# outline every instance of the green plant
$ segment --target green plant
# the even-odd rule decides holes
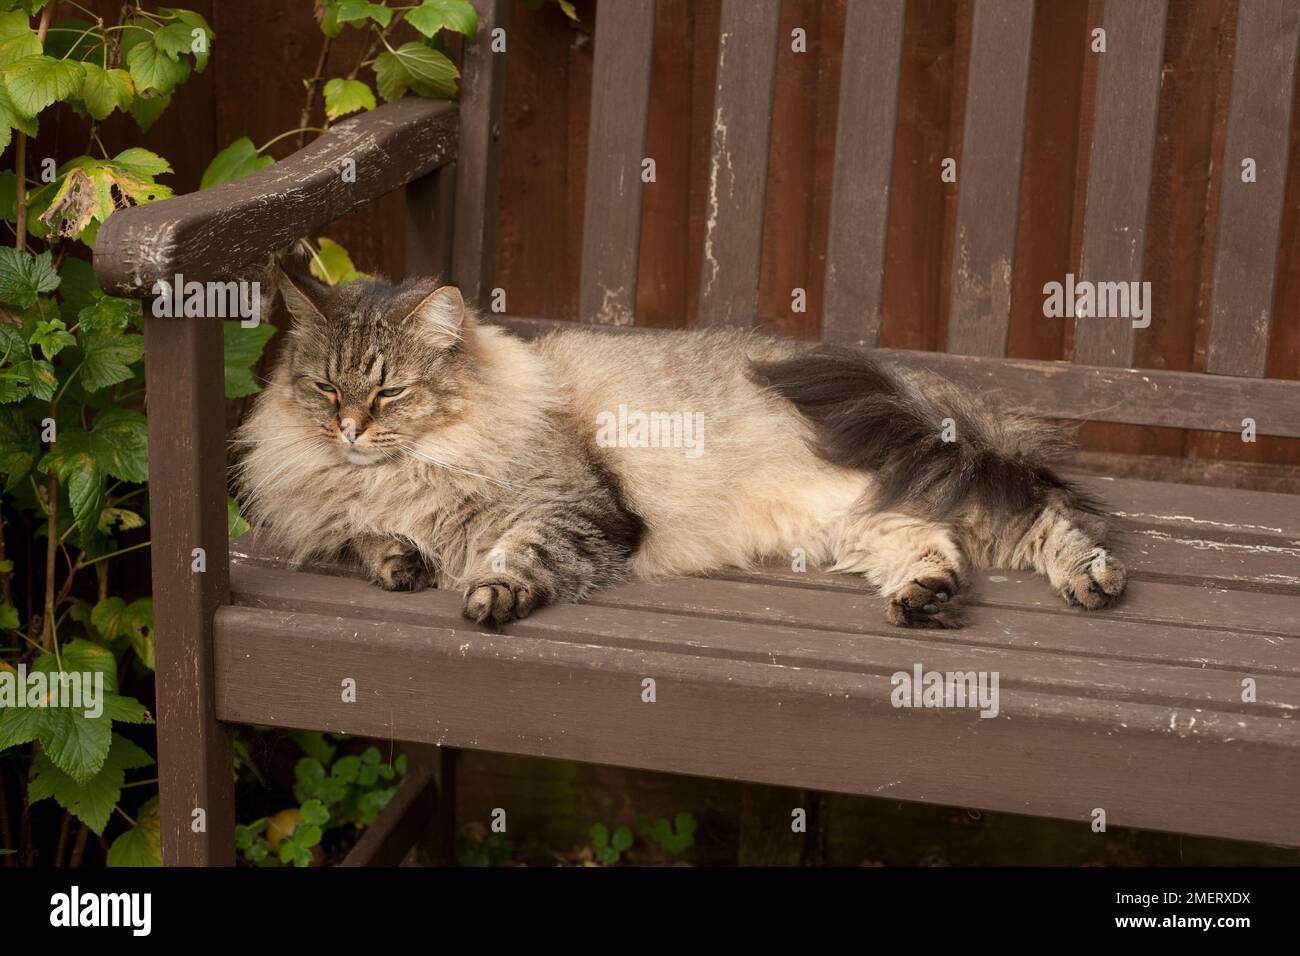
[[[665,852],[671,854],[680,854],[694,845],[697,822],[693,815],[685,811],[677,813],[672,823],[663,818],[652,820],[641,820],[638,825],[638,830],[641,835],[654,843]]]
[[[406,755],[400,755],[391,763],[384,761],[377,747],[368,747],[360,754],[333,757],[335,748],[320,735],[314,735],[305,746],[313,748],[295,764],[293,793],[299,804],[272,817],[264,817],[236,827],[236,847],[247,862],[262,866],[283,864],[304,867],[316,861],[315,849],[329,830],[351,828],[358,831],[370,825],[392,798],[406,771]]]
[[[591,827],[590,835],[596,860],[602,865],[609,866],[617,864],[623,855],[633,844],[634,838],[631,830],[625,826],[620,826],[611,833],[606,825],[598,823]]]

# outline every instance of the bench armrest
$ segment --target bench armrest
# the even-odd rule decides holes
[[[421,98],[403,98],[343,122],[303,149],[257,173],[222,186],[116,212],[106,220],[98,234],[94,252],[94,268],[100,286],[109,294],[145,298],[158,280],[170,281],[178,273],[200,281],[229,279],[360,206],[425,175],[456,158],[458,123],[456,104]],[[355,161],[355,181],[345,181],[342,174],[344,159]]]

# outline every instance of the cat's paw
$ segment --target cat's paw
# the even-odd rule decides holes
[[[395,591],[419,591],[435,586],[432,570],[419,552],[413,549],[397,551],[386,556],[375,570],[372,576],[374,582],[386,590]]]
[[[949,567],[917,578],[889,597],[885,612],[885,618],[889,623],[900,627],[942,629],[957,629],[963,626],[960,607],[952,602],[962,585],[956,572]]]
[[[490,620],[498,625],[526,617],[540,603],[538,591],[522,581],[501,578],[470,583],[465,592],[463,610],[464,616],[482,625]]]
[[[1074,574],[1069,577],[1058,592],[1067,605],[1083,607],[1091,611],[1106,608],[1116,604],[1125,591],[1127,574],[1124,564],[1104,549],[1098,548],[1094,558]]]

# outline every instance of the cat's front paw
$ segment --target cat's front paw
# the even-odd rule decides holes
[[[471,583],[464,593],[463,615],[482,625],[490,620],[497,624],[504,624],[527,616],[535,607],[540,605],[539,594],[531,585],[518,580],[500,577]]]
[[[387,555],[375,570],[372,576],[373,581],[386,590],[395,591],[419,591],[435,586],[432,570],[419,552],[415,550],[404,550]]]
[[[891,595],[885,613],[886,621],[900,627],[940,629],[957,629],[963,626],[960,607],[950,602],[961,589],[961,580],[953,568],[939,568],[913,580],[899,591]]]
[[[1069,577],[1059,591],[1063,600],[1070,606],[1081,606],[1091,611],[1113,606],[1125,592],[1127,573],[1124,564],[1104,549],[1098,548],[1092,560],[1077,572]]]

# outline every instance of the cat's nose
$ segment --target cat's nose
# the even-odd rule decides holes
[[[359,434],[359,426],[355,419],[349,417],[339,420],[339,431],[342,437],[350,444],[355,444]]]

